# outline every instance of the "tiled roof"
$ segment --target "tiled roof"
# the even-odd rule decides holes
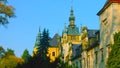
[[[79,44],[72,44],[72,55],[71,60],[75,60],[74,59],[81,56],[82,50],[82,46]]]
[[[100,31],[98,30],[89,30],[88,28],[88,37],[91,38],[92,36],[92,38],[96,36],[96,32]]]
[[[89,50],[99,45],[100,43],[100,32],[98,31],[94,34],[98,35],[98,40],[96,40],[91,44],[93,45],[89,45],[87,49],[88,50]],[[96,38],[95,36],[94,38]]]
[[[70,35],[79,35],[79,28],[75,26],[69,26],[67,29],[67,34]]]
[[[120,3],[120,0],[107,0],[104,6],[97,14],[98,16],[103,12],[105,12],[103,11],[111,5],[109,4],[116,3]]]
[[[57,46],[59,42],[58,43],[58,38],[60,41],[60,37],[59,34],[55,34],[53,38],[49,41],[51,47],[52,46]]]

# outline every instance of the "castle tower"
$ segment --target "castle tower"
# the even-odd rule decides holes
[[[98,13],[97,15],[99,16],[100,22],[100,55],[102,55],[98,58],[100,58],[99,62],[99,66],[104,66],[102,67],[98,67],[101,68],[105,68],[106,63],[110,50],[109,52],[110,48],[109,44],[113,44],[114,43],[113,36],[114,38],[114,33],[120,31],[120,0],[107,0],[107,1],[104,6]]]
[[[70,60],[74,57],[72,56],[76,54],[71,54],[73,53],[72,46],[77,47],[75,48],[79,47],[80,43],[81,45],[80,36],[81,36],[79,30],[79,29],[75,24],[75,18],[73,8],[71,8],[70,12],[69,21],[69,25],[67,26],[65,25],[62,35],[61,41],[62,49],[62,56],[65,62],[67,62],[72,61]]]

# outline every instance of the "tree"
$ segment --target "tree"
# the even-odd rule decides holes
[[[120,57],[120,32],[116,33],[115,32],[114,39],[114,43],[115,44],[111,45],[111,49],[112,49],[109,55],[109,57],[107,63],[107,68],[120,68],[120,59],[119,61]]]
[[[35,55],[31,57],[29,61],[21,66],[17,67],[20,68],[41,68],[39,67],[44,68],[50,68],[50,60],[48,56],[47,55],[49,44],[49,34],[48,30],[44,29],[42,33],[42,37],[40,34],[40,36],[38,36],[42,38],[39,38],[37,40],[41,39],[40,40],[40,45],[37,44],[36,46],[35,44],[35,48],[37,46],[37,53],[35,54],[33,54]],[[34,52],[33,51],[33,53],[34,53]]]
[[[15,17],[14,13],[15,15],[14,10],[14,9],[12,5],[6,5],[7,0],[0,0],[0,24],[4,25],[10,23],[8,22],[8,18],[10,18]]]
[[[5,55],[5,51],[3,47],[1,45],[0,47],[0,62],[1,60],[4,55]]]
[[[23,58],[25,63],[26,63],[30,60],[31,56],[29,53],[30,52],[26,49],[25,49],[22,56],[22,60]]]
[[[46,54],[48,53],[49,41],[49,31],[45,29],[44,29],[42,33],[41,43],[39,48],[39,52],[41,52],[38,54],[42,56],[40,57],[44,57],[42,58],[46,59]]]
[[[7,48],[7,52],[6,50],[5,55],[15,55],[14,52],[15,51],[9,48]]]
[[[24,61],[23,59],[19,58],[14,55],[8,55],[4,57],[3,57],[1,61],[0,62],[0,68],[16,68],[18,64],[19,65],[22,65]]]

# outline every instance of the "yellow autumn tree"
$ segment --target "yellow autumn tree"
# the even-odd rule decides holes
[[[15,17],[14,13],[15,15],[14,10],[14,9],[12,5],[8,5],[4,2],[6,2],[6,0],[0,0],[0,24],[4,25],[9,23],[8,21],[8,17],[9,18]]]
[[[6,55],[8,56],[3,57],[1,61],[0,62],[0,68],[16,68],[18,64],[19,65],[22,65],[24,62],[24,60],[15,56],[16,55]]]

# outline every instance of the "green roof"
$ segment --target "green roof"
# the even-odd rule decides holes
[[[74,26],[68,26],[67,33],[69,35],[79,35],[80,34],[79,29],[78,27]]]

